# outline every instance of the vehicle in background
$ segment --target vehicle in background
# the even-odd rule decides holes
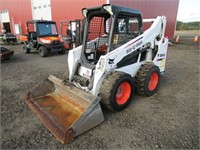
[[[65,47],[65,48],[70,49],[72,49],[76,47],[81,45],[82,44],[83,28],[83,24],[84,26],[83,20],[73,20],[75,21],[62,20],[60,23],[60,29],[61,39],[63,40]]]
[[[20,35],[20,39],[23,43],[24,44],[23,49],[24,53],[30,53],[31,49],[36,49],[41,57],[45,57],[49,55],[47,54],[50,52],[57,52],[60,54],[64,54],[65,52],[64,45],[63,47],[63,42],[61,42],[61,40],[58,34],[57,25],[56,27],[56,22],[52,21],[38,20],[30,20],[32,21],[27,21],[27,35]]]
[[[0,41],[3,43],[12,45],[17,43],[17,40],[16,35],[9,33],[2,33],[4,34],[0,34]]]
[[[0,56],[1,60],[6,60],[11,58],[9,57],[12,57],[14,53],[14,50],[8,49],[4,47],[1,47],[0,45]]]

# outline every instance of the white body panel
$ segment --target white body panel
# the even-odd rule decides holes
[[[69,74],[69,79],[71,80],[75,70],[76,70],[76,68],[77,64],[81,57],[81,52],[82,46],[80,46],[73,49],[74,50],[69,51],[68,56],[68,60]]]
[[[162,39],[164,40],[163,42],[161,41],[162,43],[160,44],[160,48],[156,56],[153,61],[153,63],[157,66],[159,66],[160,70],[161,73],[165,71],[165,68],[167,56],[168,43],[168,39],[166,38]]]

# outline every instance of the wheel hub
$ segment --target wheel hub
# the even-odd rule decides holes
[[[128,100],[131,94],[131,85],[127,82],[122,82],[119,86],[116,93],[116,100],[117,104],[121,105],[125,104]]]
[[[148,84],[148,87],[150,91],[152,91],[157,87],[158,81],[158,74],[155,72],[151,74],[150,77]]]

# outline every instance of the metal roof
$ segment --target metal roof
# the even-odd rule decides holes
[[[93,12],[97,12],[99,11],[103,12],[101,11],[108,12],[103,8],[106,6],[110,6],[111,8],[111,12],[112,10],[113,15],[118,15],[120,13],[125,13],[130,14],[141,15],[141,12],[139,10],[125,7],[114,5],[108,4],[104,4],[104,5],[96,7],[88,8],[83,8],[82,11],[85,9],[87,10],[87,15]]]
[[[28,20],[27,23],[57,23],[55,21],[45,20]]]

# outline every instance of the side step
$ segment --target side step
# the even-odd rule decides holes
[[[45,79],[36,86],[33,89],[26,93],[25,102],[37,116],[41,121],[52,133],[59,141],[63,144],[67,143],[71,141],[77,136],[90,129],[98,125],[104,121],[104,118],[99,101],[100,101],[100,97],[96,97],[77,88],[73,85],[69,83],[64,82],[61,80],[51,75],[46,79]]]

